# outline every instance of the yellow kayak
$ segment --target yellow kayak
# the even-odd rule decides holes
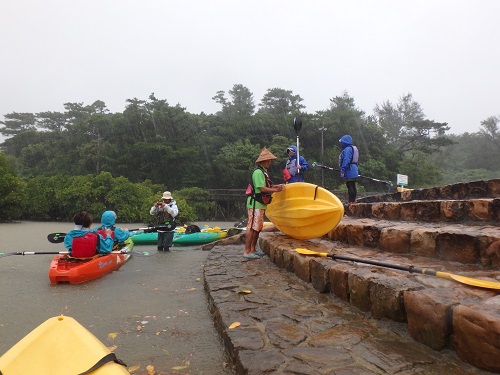
[[[267,206],[266,215],[279,230],[292,238],[304,240],[316,238],[320,237],[326,234],[338,225],[344,214],[344,206],[337,196],[325,189],[316,185],[303,182],[286,184],[286,188],[283,192],[273,193],[273,201]]]
[[[61,316],[49,319],[36,328],[0,357],[0,373],[6,375],[26,375],[30,374],[45,375],[76,375],[84,373],[89,370],[107,355],[114,356],[107,347],[90,332],[71,317]],[[109,375],[130,374],[124,365],[116,363],[111,360],[90,373],[94,375]]]

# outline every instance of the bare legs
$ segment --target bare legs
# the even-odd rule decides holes
[[[253,229],[249,228],[246,232],[245,250],[244,253],[245,255],[256,252],[256,247],[260,232],[258,232]]]

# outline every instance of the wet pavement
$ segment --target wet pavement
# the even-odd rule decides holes
[[[293,274],[275,265],[265,256],[259,260],[246,260],[242,255],[244,248],[242,244],[217,245],[211,249],[204,267],[205,287],[217,329],[239,374],[337,374],[492,374],[480,370],[460,360],[452,350],[436,351],[413,340],[408,331],[406,324],[384,319],[374,319],[368,314],[330,294],[322,294]]]

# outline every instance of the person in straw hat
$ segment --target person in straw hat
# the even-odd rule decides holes
[[[162,196],[161,201],[156,202],[150,209],[150,214],[156,216],[156,224],[161,225],[170,222],[174,221],[179,212],[176,202],[173,198],[170,191],[165,191]],[[173,243],[174,232],[166,230],[158,230],[158,236],[157,245],[158,251],[164,251],[168,252]]]
[[[248,259],[259,259],[260,255],[256,253],[256,245],[263,226],[265,211],[272,198],[272,193],[277,192],[281,192],[286,186],[282,184],[278,185],[274,185],[269,177],[267,171],[272,161],[278,158],[264,147],[256,161],[257,168],[252,172],[251,182],[247,189],[247,200],[248,220],[246,234],[246,239],[244,257]]]

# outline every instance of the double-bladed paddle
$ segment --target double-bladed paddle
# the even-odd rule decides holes
[[[142,231],[145,233],[149,233],[156,232],[159,230],[168,230],[168,231],[172,230],[171,225],[169,224],[161,224],[163,225],[150,226],[143,228],[130,229],[129,231],[132,232],[138,231]],[[66,235],[66,233],[59,232],[61,233],[50,233],[47,237],[48,241],[52,243],[60,243],[64,242],[64,239]]]
[[[373,181],[382,183],[389,187],[392,187],[393,185],[392,181],[386,180],[375,179],[375,178],[365,176],[361,175],[358,175],[358,177],[368,179]],[[326,169],[339,172],[340,170],[320,164],[316,162],[313,162],[312,164],[312,168],[319,168]]]
[[[299,159],[300,155],[299,146],[299,136],[298,134],[302,126],[302,122],[300,118],[301,117],[296,116],[298,117],[294,117],[293,122],[294,129],[296,134],[297,142],[297,156],[296,154],[297,160],[297,170],[299,167],[300,163]]]
[[[27,251],[23,251],[21,252],[16,252],[4,253],[0,252],[0,258],[9,256],[20,255],[65,255],[70,253],[68,251],[54,252],[41,252]],[[150,256],[155,255],[145,251],[141,252],[137,251],[117,250],[118,251],[113,251],[110,253],[117,254],[131,254],[137,256]],[[104,255],[106,254],[101,254]]]
[[[447,272],[437,271],[430,269],[424,269],[413,266],[404,266],[369,260],[343,256],[327,253],[323,253],[301,248],[296,248],[296,252],[303,255],[307,255],[324,257],[328,257],[337,260],[337,259],[361,263],[406,271],[412,273],[418,273],[435,276],[441,278],[456,281],[460,283],[482,288],[495,289],[500,289],[500,282],[498,282],[476,279],[459,275],[452,274]]]

